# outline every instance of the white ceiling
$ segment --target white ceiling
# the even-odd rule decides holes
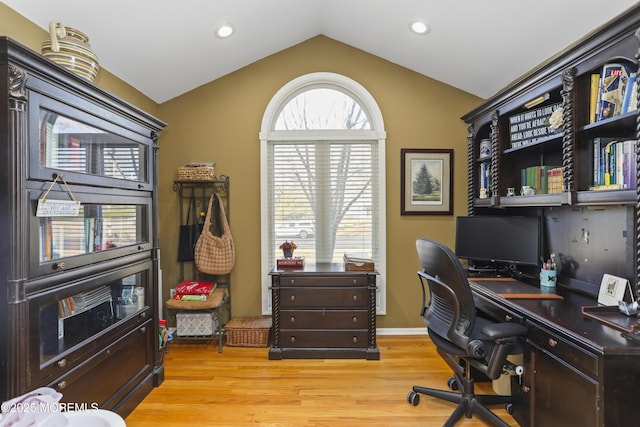
[[[102,66],[155,101],[161,103],[277,52],[321,34],[365,51],[483,98],[487,98],[516,78],[634,4],[631,0],[211,0],[2,0],[7,5],[44,29],[48,29],[49,21],[55,20],[86,33]],[[420,36],[408,32],[409,22],[417,18],[424,19],[431,27],[430,35]],[[225,22],[235,25],[236,34],[225,41],[214,36],[214,28]]]

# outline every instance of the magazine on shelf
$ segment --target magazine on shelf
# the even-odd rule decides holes
[[[595,120],[598,121],[621,115],[624,101],[625,94],[629,85],[629,80],[632,74],[632,64],[620,62],[622,63],[612,63],[604,64],[601,71],[598,92],[597,110]]]

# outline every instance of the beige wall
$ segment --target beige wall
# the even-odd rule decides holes
[[[419,267],[415,252],[415,239],[424,235],[452,245],[455,231],[455,216],[400,216],[400,148],[454,148],[454,208],[457,215],[466,214],[466,127],[459,117],[479,104],[481,100],[464,92],[323,36],[319,36],[266,58],[160,105],[160,118],[169,123],[160,140],[160,232],[165,296],[178,279],[179,271],[176,261],[178,228],[177,221],[177,196],[172,190],[172,182],[180,165],[194,161],[216,161],[216,173],[231,176],[231,226],[236,244],[237,262],[232,275],[232,309],[234,315],[260,315],[260,253],[259,132],[264,111],[270,100],[283,85],[304,74],[321,71],[339,73],[357,81],[373,95],[382,112],[387,133],[386,162],[388,283],[387,288],[387,315],[378,317],[378,327],[413,327],[424,326],[418,315],[420,292],[416,272]]]
[[[283,85],[304,74],[321,71],[340,73],[359,82],[374,96],[383,114],[387,135],[386,159],[387,225],[387,315],[378,317],[378,327],[419,327],[424,325],[418,315],[419,286],[415,272],[419,268],[415,253],[415,240],[424,235],[452,245],[455,231],[455,215],[466,214],[466,127],[459,117],[479,104],[481,99],[323,36],[319,36],[266,58],[158,106],[150,99],[103,68],[94,83],[169,123],[160,138],[159,213],[160,240],[164,298],[179,279],[179,269],[176,260],[178,227],[177,197],[171,188],[178,166],[191,161],[216,161],[216,173],[231,176],[231,225],[237,249],[237,263],[232,275],[233,296],[232,303],[234,316],[260,314],[260,256],[259,131],[264,110],[272,97]],[[454,216],[400,216],[400,152],[400,148],[454,148]],[[48,38],[47,32],[0,3],[0,32],[37,51],[42,41]],[[82,29],[90,36],[92,29]]]

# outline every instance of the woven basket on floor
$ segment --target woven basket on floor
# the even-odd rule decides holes
[[[240,317],[231,319],[225,326],[227,335],[227,345],[232,346],[257,347],[267,347],[272,323],[270,316],[261,316],[259,317]]]

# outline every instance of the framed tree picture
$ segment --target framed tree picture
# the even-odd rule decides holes
[[[453,215],[453,149],[401,149],[401,215]]]

